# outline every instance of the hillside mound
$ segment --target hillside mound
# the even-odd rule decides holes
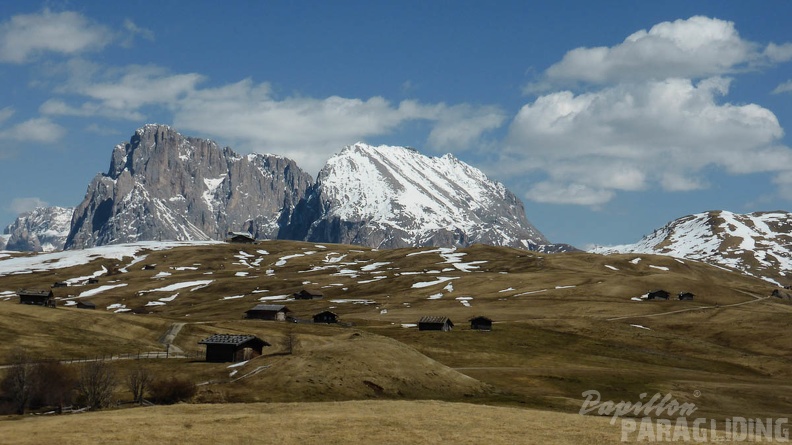
[[[357,332],[346,332],[335,336],[316,339],[299,337],[293,354],[264,356],[250,361],[243,366],[230,368],[237,379],[228,385],[207,385],[206,392],[210,394],[220,389],[227,391],[229,398],[242,401],[291,401],[342,400],[368,398],[396,398],[453,400],[489,393],[493,389],[482,382],[458,372],[420,353],[407,345],[392,339],[372,334]],[[443,333],[429,333],[439,335]]]

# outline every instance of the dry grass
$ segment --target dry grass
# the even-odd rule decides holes
[[[4,442],[21,445],[30,444],[55,443],[66,445],[140,443],[197,444],[278,444],[285,445],[369,443],[374,444],[431,444],[442,443],[475,444],[609,444],[621,442],[620,422],[611,425],[608,418],[525,409],[433,401],[352,401],[347,402],[199,405],[181,405],[166,407],[153,407],[49,417],[27,417],[21,420],[0,422]]]
[[[151,362],[160,375],[178,374],[212,384],[203,386],[199,400],[241,402],[325,401],[376,398],[442,399],[577,412],[583,390],[598,389],[606,399],[635,401],[640,393],[672,393],[679,401],[695,401],[703,415],[719,418],[734,416],[785,416],[792,401],[792,337],[786,336],[792,304],[765,298],[773,288],[760,280],[699,263],[646,255],[603,256],[584,254],[541,255],[515,249],[477,246],[462,250],[462,261],[486,261],[469,273],[455,270],[436,253],[412,255],[417,249],[374,251],[360,247],[272,241],[253,246],[225,245],[190,247],[148,253],[148,257],[125,273],[106,277],[128,285],[92,297],[98,311],[30,307],[0,302],[0,327],[12,341],[0,344],[0,354],[6,354],[14,343],[52,357],[82,357],[102,350],[115,353],[161,348],[156,341],[174,321],[186,323],[175,344],[187,351],[196,351],[200,339],[217,332],[254,334],[276,345],[291,331],[300,339],[301,347],[288,357],[276,346],[238,370],[240,375],[264,365],[264,371],[234,384],[228,366],[183,360]],[[263,296],[291,294],[306,286],[324,288],[325,300],[286,302],[301,319],[328,308],[356,328],[243,320],[241,316]],[[112,269],[130,262],[98,260],[91,264],[46,272],[0,277],[0,292],[92,274],[102,266]],[[186,289],[165,306],[146,307],[147,302],[176,293],[142,292],[178,282],[213,279],[211,286],[191,291]],[[425,332],[399,327],[403,323],[414,323],[423,315],[447,315],[458,325],[452,333]],[[666,301],[636,302],[629,299],[655,288],[696,293],[694,302]],[[358,273],[357,277],[336,275],[337,269],[321,269],[330,251]],[[464,322],[477,314],[495,319],[495,329],[488,333],[469,331]],[[452,277],[453,292],[443,288],[447,283],[417,288],[412,285],[440,276]],[[102,308],[121,302],[140,314],[112,314]],[[95,287],[55,288],[56,296],[64,298]],[[331,299],[367,299],[373,304],[332,303]],[[387,263],[372,271],[361,271],[364,264]],[[455,298],[472,295],[469,308]],[[240,250],[251,256],[247,265],[240,262]],[[157,264],[156,270],[142,270],[142,264]],[[293,256],[281,266],[278,260],[284,256]],[[155,279],[161,271],[172,275]],[[441,299],[426,298],[443,292]],[[175,269],[188,265],[196,270]],[[703,395],[692,400],[695,390]]]

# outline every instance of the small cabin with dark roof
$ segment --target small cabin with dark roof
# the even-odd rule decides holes
[[[478,316],[469,320],[471,324],[471,329],[475,330],[492,331],[492,320],[486,317],[482,316]]]
[[[233,243],[238,243],[251,244],[255,242],[255,238],[250,234],[246,232],[229,232],[226,239],[226,242]]]
[[[452,321],[448,317],[438,316],[424,316],[419,320],[418,325],[418,329],[421,331],[430,330],[445,331],[451,331],[454,325]]]
[[[328,324],[333,323],[338,323],[338,315],[333,312],[329,311],[323,311],[313,316],[313,323],[326,323]]]
[[[694,294],[690,292],[680,292],[678,295],[678,300],[688,301],[692,301],[694,298]]]
[[[55,288],[64,287],[68,287],[68,282],[64,281],[60,281],[56,282],[50,287]]]
[[[263,347],[271,345],[265,341],[255,336],[251,335],[215,334],[198,342],[198,344],[206,345],[206,361],[219,363],[226,362],[237,362],[251,359],[261,355],[263,351]]]
[[[658,290],[650,291],[647,295],[647,299],[650,300],[661,299],[668,300],[670,296],[669,292],[668,292],[664,290],[660,289]]]
[[[252,319],[256,319],[280,321],[285,321],[287,317],[287,314],[292,312],[284,305],[260,304],[245,312],[245,318]]]
[[[298,292],[293,294],[294,298],[299,300],[323,299],[324,295],[320,290],[314,289],[305,288]]]
[[[52,290],[40,290],[22,289],[17,292],[20,298],[20,304],[38,305],[43,306],[52,307],[56,306]]]

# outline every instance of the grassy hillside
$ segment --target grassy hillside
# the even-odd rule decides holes
[[[786,416],[792,399],[790,383],[792,339],[785,335],[792,305],[769,296],[773,288],[765,282],[703,263],[649,255],[538,254],[520,250],[477,245],[467,249],[404,249],[380,251],[352,246],[273,241],[250,245],[216,244],[137,252],[117,260],[98,254],[86,263],[58,268],[65,260],[44,256],[36,268],[21,262],[17,270],[0,278],[0,326],[14,341],[0,344],[0,358],[16,344],[50,357],[63,358],[164,349],[159,342],[173,324],[183,325],[173,344],[186,352],[199,352],[198,340],[214,333],[254,333],[274,345],[262,356],[236,368],[189,359],[150,362],[159,374],[181,374],[203,384],[198,399],[213,402],[256,402],[325,401],[378,398],[464,401],[578,412],[583,391],[596,388],[605,399],[635,401],[640,393],[672,393],[677,400],[696,403],[701,413],[712,417]],[[286,304],[297,318],[306,319],[323,310],[334,310],[348,327],[242,319],[246,310],[261,302]],[[100,283],[54,288],[58,309],[20,306],[9,293],[19,288],[46,288],[54,282],[97,275]],[[449,316],[457,326],[452,332],[419,332],[413,325],[424,315]],[[645,301],[640,296],[659,287],[673,293],[694,292],[694,301]],[[470,331],[467,320],[480,314],[496,321],[492,332]],[[294,301],[290,295],[306,287],[322,289],[325,299]],[[93,301],[98,309],[92,312],[66,306],[77,299]],[[293,354],[285,354],[281,343],[290,335],[299,343]]]

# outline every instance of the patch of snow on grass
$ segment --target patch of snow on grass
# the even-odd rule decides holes
[[[289,300],[290,296],[291,295],[275,295],[273,296],[269,296],[261,297],[257,300],[262,301],[285,301]]]
[[[199,280],[195,281],[192,281],[172,284],[167,286],[155,289],[145,291],[141,291],[141,293],[152,292],[169,292],[181,289],[193,287],[192,291],[205,287],[212,283],[215,280]]]
[[[122,287],[127,286],[127,283],[120,283],[122,284],[110,285],[105,285],[97,287],[97,288],[82,292],[76,298],[88,297],[96,295],[107,290]]]
[[[169,297],[163,297],[158,299],[158,301],[166,302],[170,302],[174,300],[180,294],[178,293],[175,294]]]
[[[609,265],[605,265],[605,267],[615,271],[618,271],[619,269],[613,266]]]
[[[375,282],[387,278],[387,276],[374,276],[373,279],[361,281],[358,282],[358,284],[365,284]]]
[[[540,289],[542,290],[529,291],[521,293],[514,295],[515,296],[523,296],[528,295],[545,292],[548,290],[546,289]]]
[[[279,259],[275,264],[275,266],[284,266],[287,262],[287,260],[304,256],[306,254],[300,253],[298,254],[294,254],[281,257]]]
[[[235,276],[240,277],[244,277],[249,275],[249,272],[242,272],[240,271],[235,273]]]
[[[241,362],[235,363],[228,366],[228,368],[234,368],[243,366],[249,362],[247,361],[243,361]]]
[[[239,299],[244,297],[244,295],[239,295],[235,296],[231,296],[223,297],[222,300],[226,300]]]
[[[417,323],[402,323],[401,326],[403,328],[414,328],[418,326]]]
[[[440,284],[448,281],[451,280],[460,278],[458,277],[438,277],[437,280],[433,281],[423,282],[419,282],[412,285],[412,288],[423,288],[438,284]]]
[[[651,268],[657,269],[665,271],[669,271],[669,268],[667,267],[661,266],[649,265],[650,269]]]
[[[634,327],[647,330],[652,330],[649,328],[641,325],[635,324],[630,324],[631,327]]]
[[[506,289],[504,289],[499,291],[499,293],[510,292],[510,291],[514,291],[515,289],[511,287],[510,287]]]
[[[556,286],[555,289],[563,289],[574,288],[577,286],[573,285],[567,285],[565,286]]]
[[[376,304],[376,302],[372,300],[362,299],[334,299],[332,300],[328,300],[332,303],[342,303],[363,304]]]
[[[453,283],[451,282],[449,282],[443,289],[449,293],[453,292],[454,290]]]
[[[392,263],[390,262],[374,262],[374,263],[363,266],[360,270],[366,272],[374,271],[380,267],[390,264]]]
[[[198,270],[198,268],[193,266],[180,266],[176,267],[173,267],[174,270],[179,271],[184,271],[188,270],[193,271]]]
[[[164,278],[172,275],[172,273],[163,271],[162,271],[151,277],[154,279],[160,278]]]
[[[439,299],[443,297],[443,293],[438,293],[431,295],[426,299],[433,300]]]
[[[630,261],[630,263],[634,264],[635,265],[636,265],[642,260],[639,256],[638,258],[636,258]]]

